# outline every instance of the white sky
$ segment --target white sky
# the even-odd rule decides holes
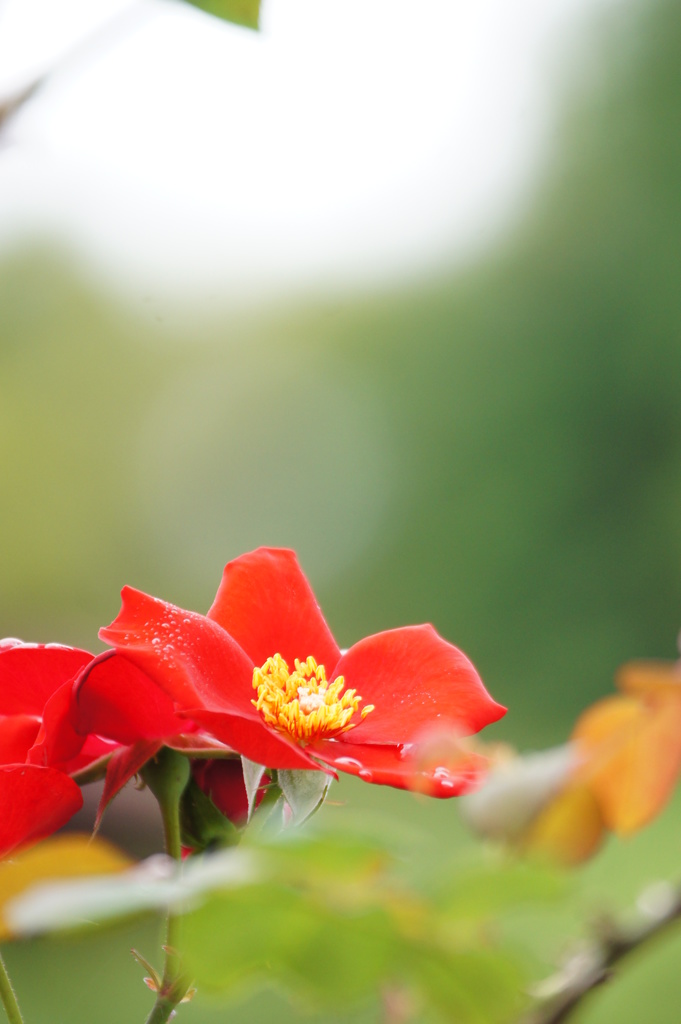
[[[519,211],[551,137],[553,87],[571,61],[588,60],[588,50],[579,47],[580,30],[603,10],[626,0],[341,0],[264,0],[261,34],[219,22],[174,0],[0,0],[0,97],[6,96],[68,52],[46,87],[13,119],[0,144],[0,249],[31,233],[63,240],[96,270],[113,274],[123,289],[153,288],[170,295],[252,301],[313,286],[344,287],[388,282],[444,257],[466,258],[477,252]]]

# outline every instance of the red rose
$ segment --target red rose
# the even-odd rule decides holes
[[[471,735],[506,713],[487,693],[473,665],[462,652],[441,638],[430,625],[406,627],[368,637],[341,654],[293,551],[261,548],[227,564],[215,601],[206,616],[182,609],[126,586],[120,615],[99,634],[172,698],[176,711],[249,759],[273,769],[339,769],[373,782],[418,789],[444,798],[469,790],[478,780],[482,760],[475,755],[457,759],[456,768],[430,764],[425,767],[418,755],[421,740],[434,730],[449,729],[458,736]],[[116,691],[119,713],[134,729],[142,709],[133,689]]]

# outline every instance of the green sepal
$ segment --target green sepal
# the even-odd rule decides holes
[[[248,820],[250,821],[254,809],[257,793],[263,779],[266,770],[264,766],[250,760],[242,755],[241,760],[244,782],[248,800]]]
[[[220,812],[209,796],[202,791],[194,779],[191,779],[182,796],[180,807],[180,824],[182,844],[199,852],[213,846],[232,846],[239,842],[240,832],[234,824]]]
[[[291,809],[292,815],[292,824],[297,825],[302,823],[314,814],[324,802],[332,780],[331,776],[322,771],[308,770],[278,770],[277,775],[277,781],[284,797]]]

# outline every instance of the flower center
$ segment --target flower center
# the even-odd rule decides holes
[[[267,724],[299,741],[307,743],[320,738],[331,738],[354,727],[358,723],[350,721],[358,710],[362,699],[353,688],[344,692],[345,684],[343,676],[339,676],[331,683],[327,683],[325,667],[310,656],[303,662],[295,658],[295,669],[292,673],[283,658],[277,653],[260,668],[254,668],[253,687],[257,692],[257,699],[252,702]],[[375,708],[369,704],[360,711],[360,721]]]

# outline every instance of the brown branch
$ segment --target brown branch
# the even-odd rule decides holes
[[[26,87],[18,91],[0,102],[0,131],[5,123],[34,93],[42,83],[42,79],[36,79]]]
[[[602,921],[594,930],[594,934],[563,968],[540,985],[537,994],[543,999],[524,1020],[523,1024],[564,1024],[590,994],[613,976],[613,968],[628,955],[645,946],[681,918],[681,890],[668,883],[659,883],[643,893],[638,902],[645,916],[634,924],[618,924],[613,921]]]

